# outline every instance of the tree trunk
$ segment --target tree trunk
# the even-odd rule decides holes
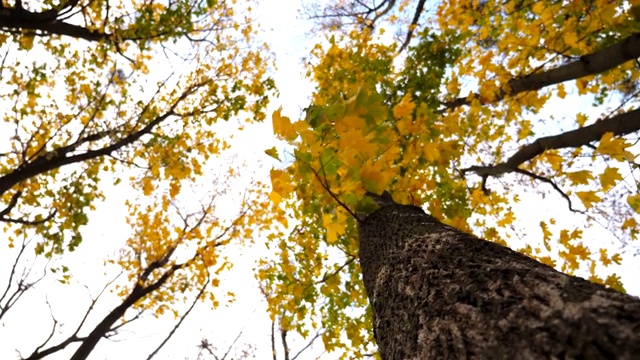
[[[374,334],[383,360],[408,359],[640,359],[640,299],[620,293],[577,277],[569,276],[510,249],[465,233],[441,223],[417,207],[392,204],[380,208],[360,222],[360,261],[365,285],[374,315]]]

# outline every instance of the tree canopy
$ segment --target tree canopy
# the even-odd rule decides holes
[[[521,252],[570,274],[579,273],[593,281],[624,291],[619,276],[606,271],[608,265],[621,262],[621,253],[613,253],[607,240],[615,239],[626,246],[622,251],[637,249],[638,173],[634,146],[640,126],[638,89],[640,40],[637,4],[625,1],[480,1],[455,0],[429,4],[424,1],[337,2],[309,8],[327,33],[326,42],[315,47],[307,73],[318,84],[304,118],[295,121],[276,112],[272,116],[274,131],[287,145],[281,167],[271,170],[273,211],[282,211],[295,219],[291,231],[283,230],[270,238],[278,254],[265,262],[259,276],[272,290],[271,312],[284,317],[284,326],[304,332],[306,327],[325,327],[324,343],[327,349],[344,348],[347,356],[359,357],[373,350],[369,311],[359,273],[354,211],[361,207],[365,191],[379,193],[388,189],[400,203],[422,206],[439,220],[492,241],[513,246]],[[518,201],[533,194],[546,199],[561,198],[568,210],[582,217],[582,226],[564,226],[553,208],[537,214]],[[518,232],[516,221],[542,216],[538,234]],[[588,235],[595,227],[609,230],[609,239],[595,239]],[[388,41],[387,31],[402,28],[395,41]]]
[[[419,206],[446,224],[513,248],[558,269],[624,291],[620,277],[606,268],[636,251],[640,203],[636,141],[640,123],[639,101],[640,9],[636,0],[529,1],[445,0],[440,2],[381,0],[319,2],[306,7],[322,37],[307,59],[307,75],[316,87],[303,115],[293,120],[278,110],[271,115],[274,133],[282,140],[265,152],[280,162],[269,173],[271,184],[242,177],[242,165],[225,157],[235,146],[225,134],[266,119],[266,106],[276,90],[270,75],[272,52],[258,37],[250,2],[185,0],[167,2],[91,0],[25,2],[18,0],[0,3],[0,100],[5,113],[0,123],[0,217],[5,235],[3,242],[18,254],[0,298],[0,320],[38,280],[16,270],[26,255],[46,260],[45,270],[67,284],[73,276],[64,256],[93,240],[81,231],[109,189],[125,193],[126,221],[132,230],[116,256],[105,259],[105,264],[121,271],[121,279],[104,285],[119,295],[120,303],[94,325],[83,322],[63,336],[38,339],[32,349],[20,349],[22,358],[37,359],[67,351],[73,359],[86,359],[101,338],[107,338],[145,313],[174,316],[178,328],[190,310],[180,313],[177,305],[204,299],[215,308],[224,294],[217,292],[220,274],[233,265],[223,250],[227,245],[250,243],[263,235],[267,248],[256,268],[256,278],[270,310],[273,352],[276,322],[288,358],[287,333],[295,332],[347,358],[376,354],[369,307],[358,261],[357,213],[371,206],[364,193],[390,191],[397,202]],[[582,221],[578,225],[562,222],[558,202]],[[527,202],[536,197],[555,205],[532,211]],[[591,237],[593,229],[607,229],[608,239]],[[613,251],[607,240],[616,239],[620,251]],[[52,334],[61,330],[54,318]]]
[[[32,256],[47,260],[42,274],[54,272],[61,282],[69,282],[80,269],[70,267],[64,257],[92,238],[82,231],[91,213],[105,197],[106,184],[113,186],[109,193],[126,192],[126,220],[131,229],[129,239],[110,239],[122,245],[118,255],[105,259],[105,265],[119,268],[122,275],[118,282],[104,280],[104,288],[117,293],[123,300],[96,325],[84,323],[98,299],[93,299],[82,322],[65,333],[54,317],[50,338],[34,340],[33,349],[18,349],[23,358],[38,359],[80,345],[69,356],[74,359],[86,359],[100,339],[114,335],[125,325],[147,312],[159,316],[168,311],[181,318],[176,306],[194,297],[217,307],[220,296],[214,294],[221,272],[231,266],[219,249],[228,244],[252,239],[251,232],[260,224],[268,224],[268,219],[259,219],[260,183],[255,183],[251,196],[238,186],[240,163],[224,164],[230,144],[223,120],[240,119],[240,126],[261,121],[274,84],[267,74],[271,57],[264,44],[257,41],[249,2],[239,5],[232,1],[186,0],[168,2],[93,0],[26,2],[18,1],[0,3],[0,34],[1,56],[0,101],[4,110],[0,126],[0,217],[4,234],[3,243],[19,251],[0,299],[0,319],[9,313],[20,297],[38,282],[38,277],[19,269],[32,263]],[[225,204],[225,215],[213,212],[219,204]],[[125,220],[116,214],[110,221]]]

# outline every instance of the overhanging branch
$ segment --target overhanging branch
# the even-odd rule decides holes
[[[50,151],[39,156],[33,160],[23,164],[14,170],[0,177],[0,196],[17,184],[27,179],[70,164],[79,163],[109,155],[118,150],[129,146],[137,141],[144,135],[149,133],[156,127],[172,116],[176,115],[175,109],[185,100],[199,89],[207,84],[210,80],[206,80],[192,85],[181,94],[169,108],[166,112],[150,121],[144,126],[138,130],[130,133],[104,147],[76,154],[72,153],[82,144],[89,143],[104,138],[112,132],[100,132],[88,135],[72,144]],[[142,110],[138,116],[138,122],[145,117],[151,105],[150,101]]]
[[[22,30],[32,31],[35,35],[64,35],[91,41],[97,41],[110,38],[111,34],[90,29],[80,26],[67,23],[58,19],[59,16],[69,12],[79,2],[75,0],[64,3],[59,9],[52,8],[41,12],[33,12],[23,8],[21,2],[16,2],[15,7],[11,8],[4,7],[0,8],[0,29],[11,32],[18,32]]]
[[[640,57],[640,33],[635,33],[612,45],[596,52],[583,56],[578,60],[543,72],[531,74],[527,76],[513,79],[508,82],[508,90],[502,90],[492,102],[496,102],[501,100],[507,96],[512,96],[522,92],[539,90],[545,87],[580,78],[601,73],[614,68],[626,62]],[[477,93],[474,96],[464,97],[441,103],[444,107],[443,111],[453,109],[465,105],[469,105],[472,99],[480,98]]]
[[[592,142],[600,140],[605,133],[611,132],[616,136],[621,136],[636,132],[640,130],[640,108],[610,118],[601,120],[591,125],[583,127],[557,135],[539,138],[532,143],[521,148],[505,162],[494,165],[484,166],[473,166],[461,170],[463,175],[470,172],[478,175],[482,177],[496,177],[503,174],[516,171],[522,164],[533,159],[547,150],[570,148],[575,148],[587,145]]]

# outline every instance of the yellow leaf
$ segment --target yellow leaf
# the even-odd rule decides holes
[[[142,179],[142,185],[143,193],[145,196],[149,196],[152,192],[154,190],[154,186],[153,186],[151,177],[150,177],[147,176]]]
[[[543,221],[542,222],[541,220],[540,225],[545,243],[549,241],[552,235],[548,228],[547,224]]]
[[[616,160],[621,161],[625,159],[632,160],[636,157],[624,149],[630,146],[624,139],[618,138],[614,138],[614,134],[611,132],[607,132],[602,137],[596,151],[604,155],[608,155],[612,158]]]
[[[600,202],[601,198],[593,191],[586,191],[582,192],[576,192],[576,194],[580,199],[583,203],[586,208],[588,209],[592,207],[594,202]]]
[[[344,230],[344,226],[333,216],[329,214],[325,214],[323,217],[323,224],[327,232],[327,241],[329,244],[333,244],[337,242],[339,236]]]
[[[613,289],[623,293],[627,293],[626,292],[622,284],[618,275],[614,274],[612,274],[607,277],[604,283],[607,286]]]
[[[277,193],[272,191],[269,195],[269,198],[273,203],[278,204],[282,201],[282,197],[281,195]]]
[[[583,95],[587,93],[588,79],[584,78],[581,78],[576,80],[576,88],[578,89],[578,93],[579,95]]]
[[[265,153],[271,157],[279,161],[281,161],[279,157],[278,153],[275,147],[275,146],[269,149],[265,150]]]
[[[379,194],[386,190],[387,185],[391,179],[388,172],[383,171],[380,165],[376,164],[376,165],[363,166],[359,171],[359,176],[364,188],[368,191]]]
[[[632,195],[628,196],[627,201],[632,208],[637,212],[640,213],[640,194],[636,194],[638,195]]]
[[[559,98],[564,99],[566,96],[566,91],[564,85],[565,84],[559,84],[557,88],[557,95]]]
[[[601,263],[605,266],[609,266],[612,262],[608,255],[607,254],[607,250],[605,249],[601,249],[599,250],[600,254],[600,259]]]
[[[556,266],[556,261],[551,258],[552,257],[547,256],[543,256],[538,258],[539,261],[549,266],[554,267]]]
[[[631,218],[628,218],[623,222],[622,227],[623,230],[628,229],[632,229],[637,227],[637,222],[633,217],[629,217]]]
[[[399,119],[402,118],[406,118],[411,116],[416,105],[413,103],[409,94],[406,94],[401,101],[401,102],[396,105],[393,110],[394,116]]]
[[[571,181],[573,185],[585,184],[589,184],[589,180],[593,179],[593,176],[591,172],[586,170],[581,170],[583,171],[578,171],[574,172],[566,173],[567,179],[568,177]]]
[[[288,195],[292,190],[292,186],[290,182],[289,176],[281,170],[273,169],[270,172],[271,181],[272,187],[272,191],[276,193],[282,197],[288,197]]]
[[[27,34],[20,36],[19,44],[20,42],[20,48],[27,50],[30,50],[33,46],[35,34]]]
[[[619,265],[621,264],[622,259],[620,254],[619,253],[615,253],[611,258],[612,261]]]
[[[452,219],[448,222],[451,226],[455,227],[464,231],[467,231],[469,227],[468,223],[466,218],[460,216],[456,216],[456,217]]]
[[[545,4],[547,4],[543,1],[539,1],[532,7],[531,11],[535,14],[542,14],[545,8]]]
[[[564,39],[565,43],[567,46],[572,48],[576,46],[578,42],[578,38],[575,32],[567,32],[569,33],[565,33]]]
[[[544,158],[551,166],[554,171],[559,172],[561,171],[564,163],[564,158],[554,151],[553,152],[549,151],[545,153]]]
[[[604,171],[599,177],[602,186],[604,191],[607,191],[617,183],[617,181],[622,180],[622,176],[619,173],[617,168],[607,167]]]
[[[427,143],[423,145],[423,152],[425,159],[431,163],[439,162],[440,158],[440,150],[436,144],[432,143]]]
[[[591,253],[588,248],[581,243],[578,244],[570,248],[570,252],[582,260],[585,260],[589,258]]]
[[[512,211],[508,211],[497,223],[498,226],[503,227],[508,226],[506,225],[512,224],[515,219],[514,214]]]
[[[171,198],[175,198],[178,194],[180,192],[181,186],[179,182],[177,181],[172,181],[170,184],[170,196]]]
[[[475,188],[471,194],[471,206],[474,208],[483,205],[485,205],[489,200],[487,196],[483,190],[479,188]]]
[[[297,283],[296,282],[293,286],[292,293],[294,297],[294,298],[299,299],[302,297],[303,292],[303,288],[301,284]]]
[[[282,108],[280,108],[272,113],[272,118],[273,130],[276,135],[289,141],[294,140],[297,136],[295,131],[289,118],[281,115]]]

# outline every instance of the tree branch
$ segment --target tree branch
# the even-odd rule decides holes
[[[208,286],[210,282],[209,275],[204,284],[201,288],[197,295],[190,306],[185,313],[181,316],[179,321],[177,322],[169,333],[157,347],[151,352],[147,358],[147,360],[151,360],[159,352],[175,333],[196,305],[197,301],[201,299],[207,286]]]
[[[30,30],[34,32],[38,31],[48,35],[62,35],[82,39],[89,41],[97,41],[110,38],[111,34],[102,32],[95,30],[90,30],[84,27],[64,22],[57,19],[59,13],[57,9],[51,9],[41,12],[32,12],[25,9],[17,2],[15,8],[3,8],[0,12],[0,29],[8,31]],[[72,7],[75,1],[71,1]]]
[[[601,73],[614,68],[626,62],[640,57],[640,33],[635,33],[612,45],[596,52],[583,56],[578,60],[540,73],[536,73],[523,77],[511,79],[508,83],[508,90],[502,90],[492,102],[496,102],[501,100],[508,96],[512,96],[522,92],[538,90],[548,86],[584,77]],[[474,96],[458,98],[454,100],[443,102],[444,109],[441,112],[470,104],[472,99],[480,98],[478,94],[474,94]]]
[[[573,212],[584,213],[584,212],[573,208],[571,199],[555,182],[550,179],[536,174],[526,170],[520,169],[516,169],[515,172],[525,175],[537,180],[550,184],[554,189],[557,192],[567,201],[569,210]],[[483,189],[485,189],[485,185],[486,177],[483,181]]]
[[[417,25],[427,0],[419,0],[415,10],[413,18],[410,24],[404,41],[397,52],[400,53],[407,48],[410,42],[414,32],[414,29]]]
[[[83,153],[73,155],[69,155],[81,144],[101,139],[111,133],[110,131],[103,131],[89,135],[81,139],[70,145],[53,150],[39,156],[32,161],[23,164],[12,172],[0,177],[0,196],[16,184],[35,176],[63,166],[75,163],[82,162],[108,155],[115,151],[132,144],[144,135],[149,133],[157,126],[171,116],[175,114],[175,110],[179,104],[198,89],[208,83],[208,79],[189,87],[170,107],[165,113],[155,118],[138,131],[129,134],[109,145],[102,148],[87,151]],[[147,111],[150,104],[148,104],[139,115],[138,119],[143,118]]]
[[[281,341],[283,346],[284,352],[284,360],[290,360],[289,353],[289,349],[290,351],[287,341],[287,335],[288,331],[281,326],[280,333],[281,337]]]
[[[101,338],[108,333],[114,323],[123,316],[127,310],[144,297],[160,288],[176,271],[182,268],[185,264],[176,264],[170,268],[156,281],[150,285],[145,287],[141,284],[137,283],[129,295],[120,305],[115,308],[106,316],[103,319],[84,340],[80,346],[72,356],[71,360],[85,360],[93,350]]]
[[[605,133],[611,132],[616,136],[623,136],[640,130],[640,108],[626,113],[620,114],[611,118],[598,121],[591,125],[583,127],[557,135],[539,138],[532,143],[521,148],[505,162],[494,165],[486,166],[473,166],[461,170],[462,175],[471,172],[483,177],[496,177],[506,173],[517,171],[522,164],[533,159],[547,150],[567,148],[575,148],[587,145],[591,142],[600,140]]]

